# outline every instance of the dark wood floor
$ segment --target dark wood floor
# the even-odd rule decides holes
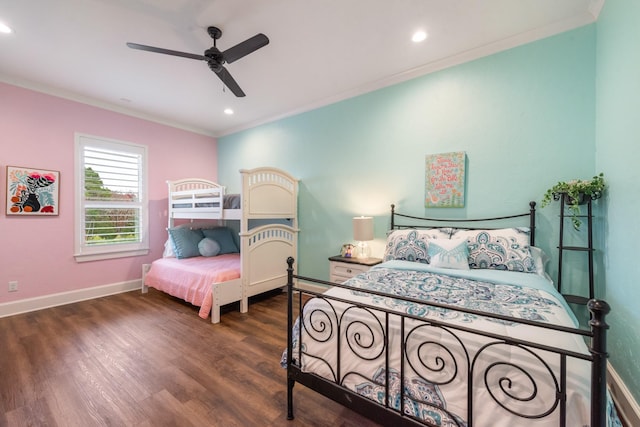
[[[236,310],[225,310],[220,324],[216,325],[198,317],[196,308],[151,289],[147,295],[132,292],[0,319],[0,426],[263,426],[373,426],[378,425],[299,385],[295,386],[296,420],[286,421],[286,371],[279,366],[280,356],[286,344],[286,294],[280,292],[251,303],[249,313],[241,314]]]

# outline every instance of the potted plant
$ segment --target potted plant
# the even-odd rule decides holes
[[[565,203],[568,207],[574,228],[578,230],[581,224],[579,217],[580,213],[580,205],[590,200],[594,200],[600,198],[605,188],[603,172],[589,180],[572,180],[563,182],[559,182],[545,192],[541,205],[543,208],[553,200],[560,200],[560,197],[564,197]]]

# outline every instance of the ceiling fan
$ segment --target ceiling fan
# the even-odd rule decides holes
[[[260,33],[222,52],[216,46],[216,40],[221,37],[222,32],[218,27],[211,26],[207,28],[207,32],[213,40],[213,47],[206,50],[203,55],[194,54],[150,46],[127,42],[128,47],[141,50],[200,60],[207,62],[208,66],[237,97],[244,97],[245,94],[227,70],[223,65],[225,63],[231,63],[253,52],[269,43],[269,39],[264,34]]]

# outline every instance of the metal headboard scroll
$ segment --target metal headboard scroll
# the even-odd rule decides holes
[[[458,218],[452,219],[442,218],[420,217],[397,213],[395,210],[395,204],[391,204],[391,230],[411,228],[417,229],[424,228],[433,228],[434,224],[429,223],[444,224],[442,227],[446,227],[472,229],[485,228],[487,227],[477,227],[462,225],[465,224],[483,222],[499,221],[516,218],[529,217],[530,241],[531,246],[535,246],[536,210],[536,202],[532,200],[529,204],[529,212],[511,215],[495,217],[468,219],[462,219]],[[397,218],[402,218],[417,221],[416,223],[407,224],[409,223],[402,224],[398,223]]]

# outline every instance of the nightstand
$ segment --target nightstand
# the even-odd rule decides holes
[[[373,266],[381,263],[382,259],[376,258],[359,259],[357,258],[347,258],[337,255],[339,256],[333,256],[328,258],[330,262],[330,281],[332,282],[341,283],[361,273],[368,271]]]

